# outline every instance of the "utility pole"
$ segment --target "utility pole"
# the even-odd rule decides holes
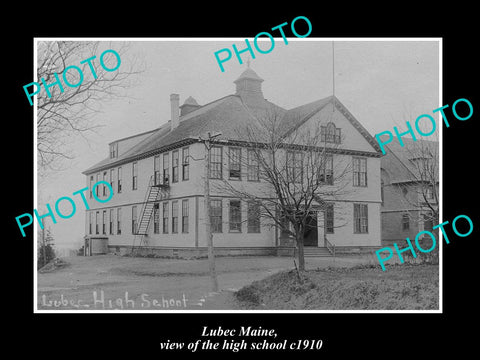
[[[212,136],[210,132],[208,132],[207,139],[199,139],[204,142],[205,148],[205,159],[204,157],[205,164],[204,168],[205,172],[204,181],[204,202],[205,220],[206,238],[208,249],[208,253],[209,267],[212,283],[212,291],[217,293],[218,289],[218,282],[216,273],[214,252],[213,241],[213,237],[211,229],[211,218],[210,195],[209,181],[210,169],[210,160],[211,140],[216,137],[222,134],[216,133]]]
[[[334,100],[333,107],[333,112],[335,112],[335,66],[334,45],[334,41],[332,41],[332,78],[333,102]]]

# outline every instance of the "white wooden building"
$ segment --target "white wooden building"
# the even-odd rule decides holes
[[[331,213],[320,212],[316,213],[317,231],[311,232],[305,240],[306,247],[322,249],[325,245],[324,238],[336,246],[337,252],[375,249],[381,245],[380,212],[381,201],[380,188],[380,162],[381,152],[375,140],[336,97],[332,96],[288,110],[263,99],[262,80],[252,69],[247,68],[235,82],[236,92],[201,106],[189,96],[180,107],[179,95],[171,94],[171,111],[165,115],[165,123],[157,129],[117,140],[109,144],[109,156],[83,172],[89,187],[101,179],[110,182],[114,192],[113,198],[105,203],[97,202],[90,193],[90,208],[87,212],[85,230],[87,244],[97,238],[106,239],[109,252],[123,253],[131,251],[133,246],[165,256],[198,256],[206,253],[203,198],[204,190],[204,163],[205,145],[197,138],[209,132],[220,132],[219,141],[212,149],[210,179],[212,185],[219,181],[232,181],[253,191],[260,191],[266,185],[241,161],[232,161],[231,152],[237,152],[239,158],[248,158],[248,147],[242,145],[245,141],[237,130],[246,126],[269,107],[278,110],[287,126],[307,127],[321,122],[336,134],[342,134],[332,161],[351,163],[353,171],[346,195],[336,199]],[[213,237],[216,254],[270,254],[289,253],[294,243],[283,238],[279,229],[264,226],[263,221],[249,215],[249,208],[243,199],[232,198],[211,186]],[[108,197],[107,188],[97,187],[97,194],[100,199]]]

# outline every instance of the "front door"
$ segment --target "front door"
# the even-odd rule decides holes
[[[317,218],[317,214],[316,212],[312,212],[308,217],[306,221],[306,224],[304,234],[304,246],[313,246],[317,247],[318,245],[318,239]]]

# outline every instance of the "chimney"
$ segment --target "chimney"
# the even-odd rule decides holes
[[[170,95],[171,109],[171,130],[175,129],[179,124],[179,94],[172,94]]]

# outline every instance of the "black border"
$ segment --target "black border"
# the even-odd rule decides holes
[[[78,22],[60,24],[52,21],[39,26],[38,13],[22,16],[22,33],[7,41],[8,48],[16,54],[3,68],[8,77],[5,98],[4,134],[12,134],[12,139],[4,139],[8,169],[14,182],[14,199],[8,201],[7,226],[12,235],[4,240],[4,258],[13,261],[14,270],[5,272],[8,279],[7,310],[16,316],[8,330],[15,345],[55,353],[65,351],[99,355],[124,355],[128,352],[137,356],[150,355],[164,356],[157,343],[163,338],[186,341],[197,339],[203,326],[231,328],[246,325],[275,328],[280,338],[319,338],[324,340],[324,348],[313,356],[336,357],[349,353],[382,357],[398,353],[404,356],[437,355],[451,348],[457,356],[473,348],[475,327],[469,328],[471,312],[475,313],[476,264],[478,225],[476,203],[476,151],[474,147],[480,109],[475,81],[479,79],[474,32],[476,23],[473,18],[474,9],[460,4],[446,10],[442,8],[421,10],[402,3],[387,11],[390,4],[381,9],[353,8],[344,3],[334,10],[323,4],[296,9],[278,4],[282,11],[260,14],[255,5],[246,3],[224,4],[219,7],[205,6],[197,11],[188,5],[174,9],[151,4],[117,14],[118,5],[108,9],[97,9],[77,15]],[[157,314],[33,314],[33,237],[19,237],[14,217],[31,209],[33,202],[33,111],[26,103],[22,86],[32,81],[33,37],[73,36],[132,37],[250,37],[300,15],[308,17],[313,25],[312,37],[443,37],[443,104],[451,104],[459,98],[468,98],[474,106],[474,117],[463,122],[452,119],[450,128],[443,128],[443,182],[444,220],[451,220],[460,214],[470,215],[476,227],[473,234],[466,238],[451,236],[452,242],[444,247],[443,286],[444,314]]]

